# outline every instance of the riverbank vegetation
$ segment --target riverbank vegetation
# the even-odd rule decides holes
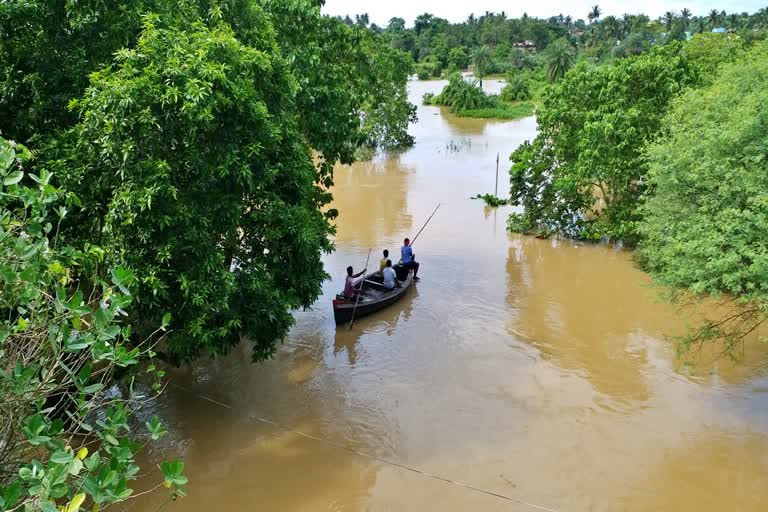
[[[719,338],[730,348],[764,322],[768,299],[764,293],[766,245],[763,234],[765,216],[763,196],[768,195],[766,152],[768,137],[762,113],[768,81],[766,32],[756,31],[746,38],[736,34],[697,34],[689,41],[651,47],[648,51],[598,66],[579,63],[547,91],[537,112],[539,135],[521,146],[511,155],[511,202],[523,210],[510,216],[509,228],[519,232],[580,239],[620,241],[637,247],[638,263],[663,285],[673,290],[678,301],[707,295],[737,307],[724,318],[707,323],[681,339],[684,345]]]
[[[313,304],[326,276],[320,255],[331,250],[336,210],[328,209],[335,162],[350,163],[361,148],[398,148],[414,143],[406,128],[415,118],[415,107],[407,102],[407,80],[413,70],[412,58],[375,31],[321,15],[318,2],[255,0],[222,3],[190,0],[127,3],[37,1],[0,3],[0,136],[0,416],[0,510],[94,509],[127,499],[139,469],[133,461],[142,441],[162,435],[162,425],[154,418],[139,433],[130,417],[148,393],[161,391],[163,374],[153,358],[174,362],[225,354],[242,341],[252,344],[254,360],[269,357],[294,321],[290,311]],[[186,483],[181,462],[163,463],[161,482],[177,497]]]

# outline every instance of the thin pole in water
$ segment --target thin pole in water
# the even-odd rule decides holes
[[[372,248],[369,248],[369,250],[364,269],[360,288],[358,292],[350,323],[348,328],[351,330],[353,326],[356,310],[363,288],[365,280],[365,272],[367,271],[367,267],[369,263],[370,253],[371,255]]]
[[[499,163],[499,153],[497,153],[496,166],[496,173],[495,192],[494,196],[498,197],[498,183]]]

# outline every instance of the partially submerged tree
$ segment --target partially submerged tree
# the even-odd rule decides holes
[[[685,344],[720,339],[730,349],[765,321],[768,305],[768,246],[765,233],[768,222],[768,138],[766,128],[768,122],[764,107],[768,102],[768,46],[762,43],[745,56],[724,67],[714,82],[706,88],[688,92],[675,101],[672,109],[665,119],[666,135],[649,148],[651,186],[653,191],[643,208],[644,219],[639,228],[644,239],[639,252],[641,264],[663,285],[682,291],[687,295],[723,298],[737,306],[737,311],[715,321],[708,322],[682,340]]]
[[[253,342],[255,357],[267,357],[292,323],[290,309],[309,306],[319,294],[325,275],[319,254],[332,248],[328,236],[333,230],[321,209],[331,198],[319,185],[309,146],[302,134],[294,97],[298,86],[271,33],[262,30],[260,42],[253,38],[248,47],[238,40],[229,25],[221,21],[180,25],[149,17],[135,50],[121,51],[117,65],[94,74],[85,97],[75,105],[83,121],[70,132],[72,142],[61,149],[64,157],[53,162],[68,188],[79,190],[83,208],[70,235],[80,239],[97,232],[110,259],[130,266],[141,279],[136,298],[137,317],[153,326],[170,307],[176,312],[168,348],[173,356],[183,358],[225,353],[243,337]]]
[[[406,82],[411,69],[410,57],[370,30],[321,15],[316,0],[248,0],[218,3],[199,1],[115,3],[39,0],[0,4],[0,62],[4,69],[4,94],[0,95],[0,127],[16,137],[35,137],[41,156],[33,167],[51,170],[83,199],[62,226],[68,243],[108,245],[109,263],[130,265],[139,278],[135,309],[136,326],[151,327],[168,308],[176,312],[168,354],[175,359],[225,353],[243,337],[253,340],[256,358],[270,355],[293,321],[289,310],[312,304],[326,275],[319,256],[333,247],[328,239],[335,210],[327,211],[334,162],[351,162],[358,147],[393,148],[413,143],[406,130],[416,111],[407,101]]]
[[[471,58],[473,66],[473,74],[479,81],[479,86],[482,90],[483,82],[483,78],[489,73],[493,66],[493,59],[491,50],[486,46],[481,46],[476,48],[472,51]]]
[[[696,79],[697,73],[680,53],[680,46],[669,46],[635,57],[619,60],[610,65],[591,67],[585,64],[578,64],[546,94],[537,113],[539,132],[534,142],[520,147],[511,155],[511,204],[525,206],[524,212],[511,216],[510,226],[512,230],[591,239],[603,237],[631,241],[636,239],[637,210],[647,186],[647,161],[644,153],[646,141],[654,139],[662,127],[661,120],[672,98]]]

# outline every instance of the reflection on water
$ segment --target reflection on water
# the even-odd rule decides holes
[[[297,324],[273,361],[251,366],[247,345],[219,361],[204,361],[170,372],[173,386],[145,415],[157,413],[167,420],[170,432],[165,444],[148,458],[184,456],[190,480],[189,497],[171,505],[170,510],[396,511],[532,511],[530,507],[493,498],[324,445],[261,422],[262,417],[354,449],[561,511],[763,511],[768,505],[768,378],[760,363],[768,359],[768,347],[753,341],[735,362],[723,359],[686,371],[665,336],[680,333],[704,311],[682,313],[658,300],[646,277],[633,266],[630,253],[607,247],[513,236],[504,231],[509,208],[491,209],[469,196],[493,191],[497,154],[501,154],[501,190],[506,190],[507,156],[516,145],[535,134],[535,121],[489,122],[453,118],[438,107],[419,107],[419,123],[413,127],[417,145],[408,151],[337,169],[334,207],[339,208],[337,252],[325,258],[326,269],[335,279],[324,284],[324,297],[309,311],[296,313]],[[357,321],[352,330],[334,325],[329,299],[342,288],[345,266],[362,267],[370,247],[373,267],[384,247],[396,254],[403,237],[413,235],[439,202],[443,205],[414,247],[424,277],[397,306]],[[442,87],[440,82],[416,82],[410,87],[413,100]],[[133,510],[152,512],[162,497],[153,495],[140,497]],[[705,350],[698,360],[709,361],[717,354]]]

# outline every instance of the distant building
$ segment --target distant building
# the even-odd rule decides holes
[[[537,48],[535,42],[534,42],[530,40],[523,40],[525,41],[521,41],[514,43],[514,47],[523,49],[528,51],[535,52]]]
[[[726,28],[722,27],[717,27],[712,29],[712,33],[726,33]]]

